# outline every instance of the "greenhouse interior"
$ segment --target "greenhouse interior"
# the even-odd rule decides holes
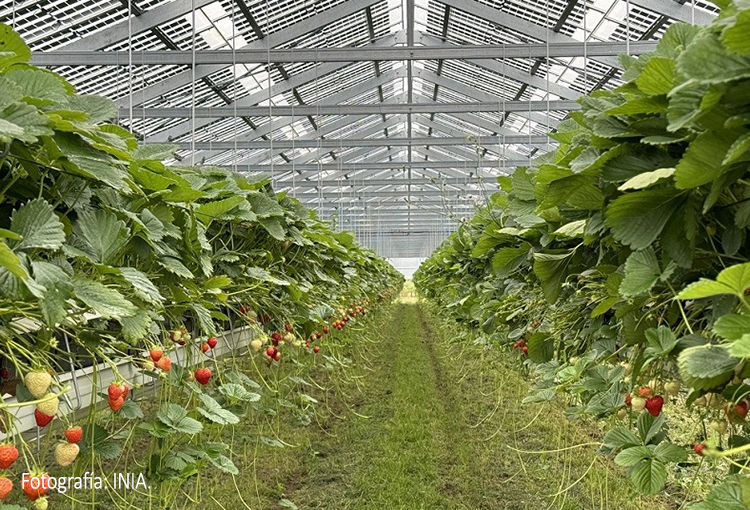
[[[750,0],[0,0],[0,510],[280,510],[750,510]]]

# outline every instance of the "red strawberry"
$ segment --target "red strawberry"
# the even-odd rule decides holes
[[[693,449],[695,453],[699,456],[704,456],[704,452],[707,448],[707,445],[700,443],[693,445]]]
[[[163,355],[163,350],[160,348],[152,348],[149,352],[151,359],[155,364],[157,362],[161,359]]]
[[[206,368],[197,369],[194,373],[195,379],[202,385],[207,385],[212,375],[211,369]]]
[[[67,440],[71,443],[77,443],[81,441],[83,433],[81,426],[74,426],[66,429],[65,434]]]
[[[201,343],[200,348],[200,349],[202,353],[206,353],[210,348],[208,344],[208,343],[203,342],[205,343]]]
[[[271,336],[272,340],[279,341],[282,339],[282,335],[280,333],[276,332],[274,332]]]
[[[108,396],[109,400],[116,400],[122,396],[123,396],[124,390],[122,386],[118,384],[111,383],[108,388]]]
[[[320,350],[320,346],[316,346],[318,345],[314,346],[313,351],[313,352],[317,354]]]
[[[627,407],[631,407],[632,405],[632,397],[630,394],[626,394],[625,397],[625,402]]]
[[[210,337],[207,342],[209,347],[212,349],[213,349],[217,346],[218,342],[217,338],[215,337]]]
[[[54,416],[49,416],[36,409],[34,413],[36,421],[38,427],[44,427],[50,423],[54,418]]]
[[[273,357],[274,360],[278,362],[279,361],[280,361],[282,356],[280,351],[277,351]]]
[[[653,416],[658,416],[661,412],[664,402],[664,398],[658,395],[646,400],[646,410]]]
[[[320,339],[322,335],[320,332],[316,332],[315,334],[315,338],[318,339]]]
[[[0,477],[0,501],[5,501],[11,492],[13,487],[13,484],[11,480],[3,476],[4,477]]]
[[[123,396],[121,396],[116,399],[109,399],[108,402],[110,408],[113,412],[117,412],[121,409],[124,404],[125,400]]]
[[[294,329],[292,325],[290,324],[286,324],[285,327],[285,331],[289,333],[293,333]]]
[[[9,370],[7,367],[4,367],[0,368],[0,378],[3,380],[9,380],[11,375]]]
[[[248,308],[244,305],[240,305],[239,309],[240,313],[244,315],[248,312]]]
[[[36,500],[48,492],[50,488],[50,476],[46,473],[31,475],[24,473],[21,483],[23,491],[29,500],[34,501]]]
[[[652,394],[652,389],[646,386],[641,386],[638,390],[638,392],[639,396],[644,397],[646,398],[651,396]]]
[[[6,469],[12,465],[18,457],[19,453],[16,447],[12,444],[4,444],[0,446],[0,469]]]
[[[169,372],[171,368],[172,363],[170,358],[165,356],[166,357],[162,357],[159,361],[155,363],[155,366],[165,372]]]
[[[741,420],[745,419],[748,413],[748,405],[746,401],[740,401],[729,410],[728,404],[724,406],[725,413],[730,422],[734,423],[737,419]]]
[[[525,354],[523,355],[528,355],[529,349],[527,345],[523,345],[522,348],[522,352]]]
[[[272,358],[276,355],[277,351],[278,350],[274,347],[269,346],[266,350],[267,357],[268,356]]]
[[[123,393],[123,399],[127,399],[130,389],[127,383],[122,383]]]
[[[322,330],[323,334],[328,334],[330,330],[329,329],[328,327],[323,327]]]

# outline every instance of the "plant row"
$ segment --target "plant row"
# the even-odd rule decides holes
[[[238,356],[271,367],[281,361],[303,365],[321,350],[321,337],[361,317],[393,296],[402,280],[392,267],[370,250],[358,246],[350,233],[333,231],[296,200],[272,190],[268,179],[243,177],[224,168],[167,166],[162,162],[173,155],[175,146],[139,144],[135,135],[110,121],[116,113],[113,102],[103,97],[77,94],[61,75],[29,65],[30,50],[8,26],[0,25],[0,336],[4,401],[0,403],[0,418],[8,441],[0,447],[0,469],[12,469],[0,477],[0,501],[8,497],[14,484],[10,477],[20,451],[25,471],[40,480],[49,478],[44,456],[35,454],[20,433],[17,414],[24,406],[35,406],[36,425],[46,428],[57,417],[64,422],[65,439],[54,447],[57,464],[62,467],[113,459],[122,450],[113,439],[126,437],[137,428],[151,437],[146,471],[152,477],[185,479],[195,475],[201,465],[211,465],[232,474],[236,471],[219,431],[212,432],[208,441],[206,428],[237,424],[245,414],[255,412],[257,382],[211,356],[226,330],[249,327],[255,337]],[[93,393],[108,401],[109,412],[73,418],[60,399],[69,388],[57,379],[61,373],[93,365]],[[157,408],[149,419],[129,395],[133,385],[118,373],[125,362],[136,364],[144,375],[162,381]],[[38,509],[47,507],[46,491],[36,491],[25,484],[22,489]],[[116,380],[101,388],[95,371],[102,366],[110,367]]]
[[[750,446],[750,425],[746,420],[750,390],[750,306],[747,296],[750,291],[750,151],[750,4],[726,1],[717,20],[705,28],[680,23],[669,26],[652,54],[621,57],[623,84],[612,91],[598,91],[580,100],[581,109],[570,114],[551,135],[559,147],[498,180],[502,189],[421,266],[414,279],[422,294],[435,302],[446,317],[479,331],[486,341],[508,346],[528,368],[535,384],[527,402],[540,403],[561,395],[568,403],[569,418],[593,417],[608,423],[601,453],[613,455],[643,493],[654,494],[663,490],[671,469],[685,479],[708,471],[724,473],[723,480],[694,509],[743,509],[750,493],[746,488]],[[686,489],[688,500],[699,497]]]

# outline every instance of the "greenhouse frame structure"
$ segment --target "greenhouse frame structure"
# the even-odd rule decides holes
[[[60,73],[82,93],[104,94],[118,102],[117,122],[134,131],[143,143],[173,143],[177,147],[173,163],[217,165],[245,174],[271,177],[277,190],[285,190],[341,228],[353,230],[361,240],[386,257],[425,257],[497,188],[496,178],[555,146],[547,134],[574,109],[580,96],[620,85],[618,54],[635,55],[653,50],[663,31],[674,21],[708,24],[717,14],[715,6],[701,1],[649,0],[536,0],[532,2],[501,0],[328,0],[324,1],[170,0],[8,0],[0,3],[0,20],[13,26],[34,50],[32,62]]]

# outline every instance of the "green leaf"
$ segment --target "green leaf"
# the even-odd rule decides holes
[[[624,267],[625,275],[619,289],[621,296],[635,296],[649,291],[658,280],[661,272],[657,258],[652,248],[648,247],[646,249],[634,252],[627,259]]]
[[[750,334],[750,316],[738,314],[726,314],[718,318],[715,322],[713,328],[714,333],[727,340],[738,340],[746,334]]]
[[[720,484],[712,488],[706,497],[704,501],[692,504],[688,508],[688,510],[747,510],[746,499],[747,499],[745,478],[738,479],[736,476],[732,476]]]
[[[633,468],[630,477],[640,492],[647,494],[655,494],[662,490],[666,482],[667,476],[667,471],[665,466],[661,461],[654,459],[644,460]]]
[[[562,283],[566,276],[566,269],[572,258],[574,251],[560,254],[535,253],[533,271],[540,280],[547,301],[551,303],[556,301],[562,289]]]
[[[730,354],[739,358],[746,358],[750,357],[750,333],[744,334],[732,343],[729,347]]]
[[[577,220],[563,225],[554,231],[553,234],[562,236],[570,238],[583,237],[584,230],[587,222],[587,220]]]
[[[689,386],[697,390],[713,388],[731,379],[734,374],[734,369],[741,360],[730,355],[728,350],[725,346],[713,345],[702,345],[685,349],[679,354],[678,365],[680,374],[684,382]]]
[[[61,323],[67,315],[66,302],[69,297],[72,290],[71,278],[63,269],[56,265],[45,261],[32,261],[32,270],[35,281],[44,287],[44,291],[39,299],[40,307],[46,323],[51,326]]]
[[[665,441],[663,441],[656,446],[653,453],[654,457],[664,463],[677,463],[687,460],[687,453],[685,449],[672,443]]]
[[[239,423],[239,417],[222,407],[217,401],[207,394],[199,394],[198,396],[203,404],[203,407],[197,407],[198,412],[211,421],[223,425],[234,424]]]
[[[146,274],[132,267],[121,267],[119,269],[121,274],[132,286],[136,295],[141,299],[156,305],[162,305],[164,298],[160,293],[157,287],[151,281]]]
[[[157,413],[157,417],[161,423],[175,431],[187,434],[197,434],[203,430],[202,424],[196,420],[187,416],[187,411],[178,405],[173,403],[165,403]]]
[[[246,402],[255,402],[259,401],[261,397],[259,394],[248,391],[245,387],[238,383],[225,383],[218,388],[219,392],[223,395],[228,398]]]
[[[654,96],[666,94],[672,89],[675,81],[676,63],[672,58],[653,57],[649,59],[641,73],[635,81],[636,84],[641,91],[649,95]]]
[[[607,312],[616,304],[620,301],[620,297],[607,297],[597,305],[591,313],[591,317],[595,318]]]
[[[491,264],[494,272],[499,276],[504,276],[509,274],[515,270],[528,258],[531,247],[529,243],[524,241],[517,247],[499,248],[493,256]]]
[[[9,25],[0,23],[0,70],[15,64],[28,62],[31,58],[31,52],[29,48],[18,33],[13,30]]]
[[[205,203],[196,208],[196,215],[200,221],[208,225],[215,219],[220,219],[227,213],[245,201],[245,197],[241,195],[237,195],[221,200]]]
[[[127,341],[135,343],[142,340],[148,336],[150,327],[152,320],[147,311],[139,310],[136,314],[130,317],[126,317],[119,320],[122,326],[122,332],[124,337]]]
[[[41,113],[33,106],[23,103],[12,103],[0,111],[0,142],[11,143],[15,139],[28,143],[36,143],[39,136],[53,135],[53,131],[48,126],[49,122],[49,118],[45,115]]]
[[[33,199],[14,211],[11,216],[10,230],[22,236],[21,241],[12,241],[8,244],[15,250],[31,249],[35,248],[55,250],[61,248],[65,239],[65,234],[63,224],[55,214],[52,206],[43,199]]]
[[[612,230],[614,238],[635,250],[644,249],[653,243],[660,235],[664,227],[679,205],[680,197],[673,189],[649,189],[624,195],[611,202],[606,210],[605,225]]]
[[[641,440],[631,431],[627,427],[619,426],[608,431],[605,435],[603,441],[604,446],[612,450],[618,450],[618,449],[641,445]]]
[[[142,410],[138,404],[134,401],[129,399],[124,401],[124,403],[119,412],[119,416],[129,420],[141,419],[145,418]]]
[[[0,240],[0,266],[8,270],[12,274],[22,280],[26,280],[28,278],[28,274],[18,257],[8,246],[4,241]]]
[[[750,132],[748,132],[736,139],[729,148],[722,162],[722,165],[728,165],[747,154],[747,153],[750,148]]]
[[[647,444],[661,431],[666,419],[664,414],[660,414],[657,418],[647,412],[642,412],[637,419],[636,426],[640,437],[641,437],[643,444]]]
[[[750,10],[747,9],[738,11],[734,18],[734,23],[724,28],[721,34],[721,40],[726,48],[731,52],[743,55],[750,55],[750,37],[747,36],[750,32]]]
[[[642,173],[631,178],[619,187],[618,190],[623,191],[634,189],[643,189],[649,187],[663,179],[670,177],[674,174],[675,170],[674,168],[663,168],[651,171]]]
[[[81,212],[75,226],[78,234],[85,243],[84,250],[90,255],[92,262],[100,264],[110,265],[128,242],[130,237],[130,231],[123,221],[119,220],[116,215],[100,209],[98,210],[89,210]]]
[[[701,37],[696,38],[677,59],[678,71],[688,79],[708,84],[728,82],[750,77],[750,57],[728,52],[715,34],[708,32]]]
[[[88,118],[88,122],[96,124],[110,120],[116,116],[116,108],[113,101],[105,97],[95,95],[77,94],[67,98],[67,108],[83,112],[87,114]]]
[[[265,444],[269,446],[280,448],[284,448],[284,444],[277,440],[269,438],[265,436],[260,436],[260,441]]]
[[[531,360],[536,363],[545,363],[551,360],[554,354],[554,348],[555,344],[553,339],[546,333],[536,332],[530,336],[527,342],[528,346],[528,355]]]
[[[165,256],[158,259],[157,262],[158,264],[170,272],[184,278],[189,278],[191,279],[195,277],[191,271],[178,259],[173,257]]]
[[[743,299],[745,289],[750,288],[750,263],[744,263],[735,265],[725,269],[720,272],[715,281],[702,278],[697,282],[692,283],[677,295],[677,299],[698,299],[723,294],[733,294]]]
[[[138,312],[138,308],[125,298],[115,289],[109,288],[98,282],[94,281],[82,276],[75,276],[73,279],[73,291],[77,298],[104,318],[119,319],[132,316]]]
[[[712,182],[723,172],[722,162],[737,137],[723,131],[706,131],[693,140],[676,166],[674,176],[676,187],[680,189],[688,189]]]
[[[283,216],[283,209],[278,202],[264,194],[259,192],[256,192],[248,194],[247,199],[250,203],[253,212],[260,218],[267,218],[273,216]]]
[[[645,331],[645,335],[648,342],[648,346],[645,353],[649,356],[661,356],[667,354],[672,351],[677,344],[677,338],[669,327],[665,326],[660,326],[657,328],[651,328]]]
[[[616,465],[623,467],[631,467],[637,465],[643,461],[651,458],[651,452],[646,446],[640,445],[638,446],[633,446],[625,449],[616,456],[614,460]]]
[[[285,236],[281,221],[275,217],[270,217],[268,218],[260,218],[258,220],[261,225],[271,236],[280,241],[285,241]]]
[[[37,106],[43,106],[55,103],[60,103],[65,102],[68,94],[66,83],[60,76],[50,71],[29,66],[15,66],[4,74],[4,77],[16,85],[17,88],[21,90],[24,97],[27,101]]]

